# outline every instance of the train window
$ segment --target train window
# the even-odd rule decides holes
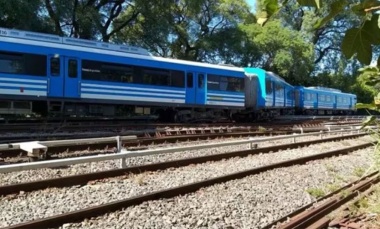
[[[198,77],[198,88],[204,88],[204,75],[203,74],[199,74]]]
[[[192,88],[193,86],[193,73],[187,73],[187,86],[188,88]]]
[[[16,109],[31,109],[31,105],[30,102],[22,101],[15,101],[13,104],[13,108]]]
[[[170,71],[165,70],[153,69],[143,69],[143,82],[144,84],[148,84],[162,86],[170,86],[171,84],[171,82]]]
[[[266,93],[268,94],[272,94],[273,90],[273,88],[272,81],[270,79],[266,79]]]
[[[8,101],[0,101],[0,108],[3,109],[10,109],[11,107],[11,103]]]
[[[311,100],[311,94],[309,93],[305,93],[305,100]]]
[[[60,74],[60,58],[55,57],[51,57],[50,60],[50,74],[53,76],[59,76]]]
[[[227,78],[228,80],[228,84],[227,91],[229,91],[242,92],[244,89],[244,81],[242,79],[233,77],[229,77]]]
[[[77,60],[74,60],[70,59],[68,63],[68,76],[71,78],[77,78],[78,74],[77,67]]]
[[[219,79],[220,81],[219,86],[219,90],[224,91],[226,91],[228,86],[228,81],[227,77],[220,76]]]
[[[342,97],[337,96],[339,97],[337,97],[337,102],[340,103],[342,103]]]
[[[0,52],[0,72],[4,73],[13,74],[19,74],[37,76],[47,76],[47,59],[46,55],[41,55],[22,53],[4,52]]]
[[[208,74],[207,77],[207,86],[208,90],[220,90],[220,81],[219,76],[215,75]]]
[[[284,95],[284,86],[278,83],[276,83],[275,86],[275,93],[277,97],[283,97]]]
[[[230,77],[218,75],[208,74],[207,77],[207,86],[208,90],[230,91],[235,92],[242,92],[244,89],[244,79],[235,77]]]
[[[104,64],[102,65],[101,66],[101,72],[103,76],[108,80],[106,81],[112,81],[119,82],[132,83],[133,81],[133,68],[126,66],[114,65]]]
[[[321,94],[320,96],[319,94],[319,101],[325,101],[326,100],[325,95]]]
[[[287,98],[290,99],[294,99],[294,93],[296,93],[292,90],[289,90],[287,93]]]
[[[326,95],[326,100],[327,102],[331,102],[331,96],[330,95]]]
[[[148,68],[136,66],[102,62],[86,60],[82,60],[82,79],[89,80],[107,81],[127,83],[144,84],[157,85],[162,86],[181,87],[183,88],[185,83],[184,78],[184,72],[182,71],[171,70],[155,68]]]
[[[175,70],[171,71],[171,86],[176,87],[184,88],[185,81],[184,80],[184,72],[182,71],[173,71]]]

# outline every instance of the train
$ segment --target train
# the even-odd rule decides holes
[[[0,28],[0,116],[15,115],[31,116],[90,117],[105,116],[109,117],[150,116],[162,121],[187,122],[198,120],[219,120],[223,119],[246,120],[270,119],[279,115],[294,114],[350,114],[355,112],[356,95],[330,88],[316,87],[293,86],[277,75],[263,69],[251,67],[244,68],[223,64],[213,64],[167,58],[154,56],[144,48],[101,42],[41,33]]]

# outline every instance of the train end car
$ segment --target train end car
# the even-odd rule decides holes
[[[344,93],[337,89],[328,88],[322,87],[310,87],[296,86],[295,89],[295,106],[297,114],[318,115],[325,115],[348,114],[352,114],[356,109],[356,95],[347,93]]]

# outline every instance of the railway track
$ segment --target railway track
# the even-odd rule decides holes
[[[263,228],[264,229],[278,228],[279,229],[293,229],[316,228],[327,228],[332,221],[331,217],[328,217],[328,214],[341,207],[359,196],[367,195],[374,191],[374,185],[380,183],[380,172],[376,171],[366,176],[320,198],[316,201],[297,210]]]
[[[294,126],[292,130],[282,131],[269,131],[267,130],[240,132],[241,129],[228,131],[221,129],[216,130],[211,129],[209,134],[201,130],[199,135],[198,131],[187,131],[185,135],[178,135],[174,136],[170,135],[157,135],[154,137],[141,137],[135,140],[124,141],[122,147],[123,147],[130,151],[137,150],[146,149],[148,145],[166,144],[193,141],[201,141],[217,139],[238,138],[264,136],[282,135],[298,133],[321,132],[330,131],[332,127],[322,127],[318,125],[313,125],[309,124],[302,127]],[[68,145],[57,142],[57,144],[47,142],[49,145],[48,155],[46,159],[50,159],[66,157],[73,157],[83,155],[95,155],[101,153],[107,154],[116,152],[117,148],[117,142],[111,137],[109,140],[92,138],[86,139],[69,141]],[[0,158],[3,162],[1,164],[15,163],[29,161],[30,159],[25,151],[21,150],[17,145],[10,144],[4,145],[0,145]]]
[[[203,134],[227,133],[236,132],[253,132],[268,133],[272,131],[292,131],[293,126],[302,127],[321,127],[323,126],[320,121],[312,121],[305,123],[300,122],[282,123],[265,123],[255,124],[251,123],[247,124],[236,124],[232,123],[218,124],[200,124],[196,125],[162,124],[130,124],[102,125],[94,124],[84,128],[80,126],[71,126],[69,131],[62,128],[58,131],[54,131],[46,129],[33,129],[30,126],[29,128],[34,131],[15,133],[15,130],[8,133],[4,132],[0,137],[0,143],[12,143],[24,141],[37,141],[58,140],[82,138],[101,137],[106,137],[118,135],[135,135],[139,137],[154,137],[177,136]]]
[[[303,147],[327,142],[358,138],[359,137],[365,136],[365,134],[355,134],[353,135],[341,136],[294,143],[263,147],[259,148],[226,153],[217,154],[194,157],[155,163],[131,166],[126,168],[106,171],[81,175],[77,175],[60,178],[38,181],[34,182],[0,187],[0,195],[5,195],[22,191],[34,191],[38,189],[52,187],[61,187],[77,185],[83,185],[92,180],[103,179],[111,177],[121,176],[125,174],[132,173],[136,174],[146,172],[150,172],[172,168],[177,168],[194,164],[198,164],[213,161],[218,161],[228,159],[235,157],[244,157],[249,155],[253,155],[276,152],[287,149],[295,149],[299,147]]]
[[[305,120],[275,120],[270,122],[240,123],[227,122],[223,123],[165,123],[142,123],[117,121],[93,121],[54,123],[22,123],[0,124],[0,132],[3,136],[0,137],[0,142],[10,142],[22,139],[29,140],[33,140],[38,137],[41,140],[58,139],[56,138],[65,139],[71,138],[76,135],[84,135],[81,137],[102,137],[108,135],[115,135],[115,133],[122,135],[137,135],[141,136],[148,135],[173,135],[184,134],[190,131],[206,132],[215,129],[220,129],[224,131],[228,131],[236,129],[245,129],[251,131],[262,129],[285,130],[289,130],[295,125],[322,125],[326,120],[320,119]],[[352,120],[327,120],[339,124],[345,123],[350,124],[360,122],[360,119]]]
[[[247,176],[260,173],[278,168],[287,167],[299,164],[303,164],[309,161],[341,155],[347,154],[350,152],[371,146],[371,143],[365,143],[355,146],[342,148],[338,150],[330,151],[320,154],[315,154],[290,160],[286,160],[246,170],[220,176],[198,182],[191,183],[168,189],[145,194],[145,195],[134,197],[84,209],[30,222],[9,227],[10,228],[53,227],[57,227],[65,223],[76,221],[80,221],[84,219],[103,214],[106,212],[113,211],[126,207],[138,204],[147,201],[162,198],[170,198],[178,195],[182,195],[199,190],[200,188],[226,182],[235,179],[241,179]],[[15,186],[8,186],[8,194],[22,190],[27,192],[37,189],[43,189],[47,187],[58,187],[88,184],[92,180],[96,180],[108,178],[111,176],[119,176],[131,172],[135,172],[140,173],[144,171],[150,171],[181,166],[185,166],[196,163],[202,163],[208,161],[215,161],[228,158],[232,158],[237,156],[242,157],[252,154],[256,154],[260,152],[268,152],[295,147],[299,147],[299,144],[304,145],[308,145],[312,142],[304,143],[291,144],[280,146],[269,147],[246,151],[241,152],[229,153],[222,155],[214,155],[177,161],[142,166],[131,168],[100,172],[87,175],[83,175],[75,177],[63,178],[47,181],[40,181],[33,184],[19,184]],[[3,186],[0,193],[6,195],[7,193]],[[329,140],[337,140],[341,137]],[[314,141],[315,144],[319,141]]]

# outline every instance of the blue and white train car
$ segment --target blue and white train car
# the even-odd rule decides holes
[[[344,93],[337,89],[328,88],[322,87],[309,87],[297,86],[295,88],[296,94],[296,101],[295,105],[297,114],[307,114],[311,115],[324,114],[349,114],[355,111],[356,101],[356,95],[347,93]]]
[[[294,95],[293,86],[287,83],[285,80],[271,72],[266,71],[262,69],[256,68],[244,68],[247,76],[245,86],[246,108],[254,111],[257,118],[271,117],[282,114],[292,114],[294,110]]]
[[[240,68],[164,58],[151,56],[145,49],[133,47],[44,34],[4,29],[0,29],[0,92],[1,100],[48,101],[47,106],[49,111],[56,109],[70,114],[95,112],[101,114],[113,115],[117,111],[112,104],[129,105],[145,113],[149,113],[150,107],[168,107],[172,109],[189,108],[244,109],[244,70]],[[107,108],[105,112],[102,108]]]
[[[266,100],[266,104],[267,109],[273,109],[277,111],[277,113],[284,114],[291,114],[294,109],[294,90],[293,86],[288,83],[282,78],[275,74],[271,72],[266,72],[265,81]]]

